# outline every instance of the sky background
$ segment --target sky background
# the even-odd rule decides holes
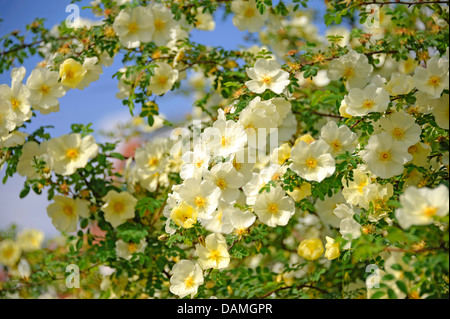
[[[98,141],[102,139],[98,134],[99,129],[107,129],[113,127],[116,122],[131,118],[127,107],[122,105],[121,101],[114,96],[118,92],[116,79],[112,77],[122,66],[120,58],[116,57],[112,66],[103,68],[103,73],[98,81],[92,83],[83,90],[70,90],[60,100],[60,111],[46,115],[37,114],[25,132],[29,133],[44,125],[54,125],[48,132],[54,137],[69,133],[71,124],[76,123],[86,124],[93,123],[94,135]],[[0,230],[8,227],[12,224],[16,224],[19,229],[28,228],[36,228],[44,231],[48,238],[60,234],[51,223],[51,219],[46,215],[46,208],[49,203],[45,192],[38,197],[32,190],[25,199],[19,199],[19,194],[23,187],[25,178],[17,174],[8,180],[6,184],[0,184]],[[0,23],[0,37],[14,30],[25,31],[25,25],[30,23],[36,18],[45,18],[45,26],[49,28],[64,21],[71,12],[66,12],[66,7],[71,0],[0,0],[0,18],[4,21]],[[231,22],[232,15],[223,20],[220,13],[215,16],[216,26],[215,31],[206,31],[192,30],[191,39],[196,42],[211,46],[221,46],[226,49],[236,49],[245,44],[244,38],[247,33],[239,31]],[[169,121],[175,121],[181,119],[190,112],[192,105],[192,98],[169,94],[159,99],[160,113],[165,115]],[[94,16],[89,9],[81,9],[84,6],[89,5],[89,1],[84,0],[76,4],[80,6],[80,17],[95,20],[101,19]],[[36,56],[25,61],[23,65],[27,71],[24,82],[41,58]],[[311,0],[311,6],[318,10],[319,22],[323,16],[324,12],[323,1]],[[0,77],[0,84],[11,84],[10,72],[4,72]],[[319,33],[323,34],[325,30],[323,23],[316,23],[319,28]],[[0,173],[0,181],[4,175],[4,168]]]

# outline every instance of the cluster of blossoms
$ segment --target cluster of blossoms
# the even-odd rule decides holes
[[[17,234],[17,238],[15,240],[10,238],[0,241],[0,263],[13,269],[13,274],[27,279],[31,273],[31,268],[26,258],[22,258],[24,253],[32,252],[40,249],[44,239],[44,235],[41,231],[34,229],[26,229]]]
[[[27,121],[31,119],[33,112],[39,111],[42,114],[47,114],[59,111],[59,103],[58,99],[64,96],[69,89],[82,89],[88,86],[92,82],[98,80],[103,68],[98,62],[97,56],[90,58],[86,58],[83,64],[72,59],[67,59],[60,65],[59,72],[53,70],[48,66],[39,67],[34,69],[28,77],[25,85],[23,82],[26,72],[24,67],[16,68],[11,71],[11,87],[5,84],[0,85],[0,142],[3,147],[13,147],[24,143],[28,134],[17,130]]]
[[[259,272],[267,255],[273,256],[266,264],[268,271],[276,275],[274,287],[294,287],[296,282],[319,283],[311,274],[319,268],[324,277],[349,270],[349,260],[383,261],[384,290],[399,297],[408,295],[399,281],[404,280],[397,268],[412,272],[415,257],[405,260],[405,252],[427,252],[426,243],[401,244],[410,236],[416,238],[417,227],[433,227],[429,241],[440,244],[435,249],[448,249],[448,242],[437,240],[448,227],[449,200],[448,187],[449,71],[449,48],[441,46],[426,53],[420,48],[394,53],[382,40],[391,23],[385,16],[380,28],[362,27],[367,33],[359,34],[339,26],[328,29],[326,39],[320,36],[308,12],[280,6],[270,8],[259,1],[232,0],[226,9],[233,15],[232,22],[238,30],[257,33],[264,47],[252,47],[230,52],[189,43],[189,32],[195,29],[212,31],[215,27],[212,11],[219,2],[202,6],[151,2],[145,6],[123,0],[114,2],[94,1],[91,6],[106,18],[96,25],[85,22],[77,27],[79,39],[54,51],[51,46],[42,45],[39,50],[46,58],[31,72],[24,85],[25,67],[11,69],[11,85],[0,85],[0,147],[9,169],[27,178],[25,186],[35,185],[37,194],[48,185],[51,191],[47,213],[56,229],[66,234],[78,234],[73,250],[93,252],[95,264],[101,264],[103,278],[100,288],[109,297],[120,297],[119,288],[133,284],[132,294],[150,290],[154,296],[163,296],[164,289],[181,298],[205,294],[203,289],[213,287],[211,274],[232,283],[240,270],[230,274],[228,270],[243,267]],[[132,110],[141,103],[141,114],[132,121],[143,128],[139,142],[129,154],[111,153],[113,146],[97,143],[93,136],[83,130],[52,138],[39,134],[29,135],[18,130],[38,112],[45,115],[59,110],[59,99],[70,89],[84,90],[119,54],[123,54],[124,67],[118,71],[118,98]],[[157,98],[186,84],[197,101],[190,117],[169,133],[164,129],[165,117],[158,114]],[[43,235],[30,231],[0,242],[0,263],[29,277],[32,270],[20,253],[40,248]],[[365,285],[368,298],[379,293],[369,276],[367,283],[352,277],[353,293]],[[420,290],[418,280],[406,275],[410,297]],[[439,21],[438,30],[449,30],[444,21]],[[242,271],[240,280],[252,272]],[[150,125],[141,125],[146,116]],[[97,227],[101,235],[92,234]]]

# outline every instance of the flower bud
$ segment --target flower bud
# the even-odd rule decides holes
[[[332,260],[337,258],[340,256],[340,252],[339,243],[336,243],[334,239],[330,237],[327,236],[326,238],[327,242],[325,246],[326,250],[325,252],[325,256],[328,260]]]
[[[298,252],[299,256],[311,261],[320,258],[321,256],[324,252],[324,248],[322,243],[320,239],[316,238],[309,238],[311,239],[306,239],[301,242],[298,248]]]

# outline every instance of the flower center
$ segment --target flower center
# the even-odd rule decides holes
[[[249,124],[245,127],[247,134],[252,134],[256,132],[256,130],[252,122],[251,124]]]
[[[217,250],[211,250],[210,254],[209,255],[209,259],[210,259],[217,263],[220,260],[221,256],[220,252]]]
[[[71,159],[69,160],[73,160],[77,158],[79,154],[77,149],[75,148],[70,148],[66,150],[66,158]]]
[[[11,258],[14,252],[14,249],[12,248],[7,248],[3,250],[2,254],[4,258],[4,259],[8,259]]]
[[[239,171],[240,171],[243,165],[244,164],[233,161],[233,165],[236,170]]]
[[[277,213],[278,211],[278,206],[274,203],[272,203],[268,205],[268,210],[273,214]]]
[[[129,243],[128,248],[131,253],[133,253],[137,251],[137,244],[135,243]]]
[[[168,81],[168,80],[167,76],[160,76],[159,78],[158,76],[157,82],[160,86],[164,86]]]
[[[389,161],[391,157],[391,155],[389,151],[384,151],[386,152],[381,152],[380,155],[380,160],[383,161]]]
[[[313,169],[316,168],[317,164],[317,160],[314,158],[308,158],[305,163],[306,165],[309,169]]]
[[[201,168],[203,166],[204,162],[204,160],[202,159],[200,160],[198,160],[195,164],[197,168]]]
[[[408,153],[411,154],[415,154],[418,150],[418,149],[416,145],[413,145],[408,148]]]
[[[132,22],[128,25],[128,29],[129,33],[136,33],[138,30],[138,24],[136,22]]]
[[[74,212],[73,207],[69,206],[64,206],[63,210],[64,214],[70,217],[71,216],[73,216]]]
[[[194,285],[194,280],[192,275],[188,276],[184,281],[185,287],[188,288],[192,288]]]
[[[205,205],[206,201],[206,199],[200,196],[196,196],[194,200],[195,204],[199,207],[203,207]]]
[[[68,71],[67,69],[64,75],[66,79],[70,79],[74,78],[74,73],[70,68]]]
[[[364,109],[365,108],[368,109],[372,109],[374,105],[374,101],[372,100],[365,100],[362,105]]]
[[[272,181],[277,181],[281,178],[282,174],[283,173],[274,173],[271,178]]]
[[[344,73],[344,77],[348,79],[349,78],[353,76],[354,74],[354,69],[352,68],[347,68]]]
[[[402,139],[405,135],[405,131],[403,129],[399,128],[395,128],[392,132],[392,134],[394,137],[394,138],[398,139]]]
[[[222,147],[224,147],[230,144],[229,138],[228,138],[224,136],[222,136],[221,141]]]
[[[408,296],[411,299],[420,299],[420,297],[419,293],[415,290],[414,290],[410,292]]]
[[[119,214],[123,212],[124,208],[124,204],[121,202],[115,202],[113,206],[113,208],[114,212],[115,212]]]
[[[440,81],[440,77],[436,76],[431,76],[428,81],[428,84],[431,86],[435,87],[439,86],[441,79]]]
[[[226,188],[227,184],[225,180],[226,179],[220,178],[217,181],[217,186],[222,189]]]
[[[246,18],[250,18],[254,16],[255,14],[255,10],[253,8],[249,7],[248,7],[244,10],[243,14]]]
[[[11,100],[11,104],[13,108],[14,109],[18,108],[20,105],[20,101],[15,98],[12,98]]]
[[[153,167],[157,165],[159,161],[156,157],[153,157],[149,159],[148,164],[149,166]]]
[[[267,85],[269,85],[272,81],[272,77],[265,75],[267,76],[263,76],[262,79],[262,81]]]
[[[48,85],[44,84],[42,84],[40,88],[40,90],[43,95],[47,95],[50,91],[50,87]]]
[[[423,214],[429,217],[433,217],[437,212],[437,207],[429,206],[427,207],[423,210]]]
[[[368,184],[366,181],[363,181],[359,183],[358,186],[358,190],[362,195],[364,187]]]
[[[342,146],[340,141],[338,140],[334,140],[331,144],[331,145],[335,151],[339,151],[340,150]]]
[[[165,27],[165,22],[159,19],[158,19],[154,21],[154,24],[155,30],[160,31]]]

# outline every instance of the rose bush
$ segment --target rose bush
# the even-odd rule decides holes
[[[449,112],[449,18],[448,1],[326,1],[327,11],[323,18],[328,28],[324,37],[317,32],[307,1],[233,0],[145,1],[95,0],[89,8],[103,20],[98,24],[83,22],[72,28],[64,22],[49,31],[39,19],[25,27],[33,35],[29,43],[19,31],[1,36],[0,72],[11,72],[11,83],[0,85],[0,164],[5,171],[4,183],[15,174],[27,177],[20,198],[47,190],[49,203],[46,213],[64,237],[43,244],[43,234],[36,230],[6,229],[0,233],[0,297],[159,298],[448,298],[449,278],[448,228]],[[115,75],[119,84],[117,96],[134,117],[130,124],[107,134],[112,142],[100,143],[94,139],[90,125],[73,124],[69,134],[51,137],[44,126],[32,133],[26,128],[34,117],[60,111],[59,99],[69,90],[82,90],[94,81],[101,81],[103,69],[118,59],[125,65]],[[255,45],[237,50],[206,46],[189,40],[192,29],[213,31],[219,14],[231,15],[234,27],[252,34],[248,42]],[[191,115],[179,123],[172,123],[159,113],[158,100],[169,91],[181,94],[187,90],[196,98]],[[80,267],[80,288],[67,287],[65,269],[70,263]],[[19,65],[32,55],[42,56],[42,62],[32,71]],[[133,144],[137,137],[138,147],[131,153],[117,147],[118,141]]]

